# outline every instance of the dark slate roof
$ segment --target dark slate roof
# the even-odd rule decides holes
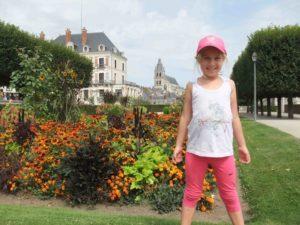
[[[171,77],[167,75],[164,75],[165,77],[170,83],[178,85],[178,84],[175,78]]]
[[[141,86],[139,85],[134,82],[129,81],[125,81],[125,84],[132,86],[139,87]]]
[[[104,32],[98,32],[96,33],[87,33],[87,44],[90,48],[90,52],[97,52],[99,44],[103,44],[105,47],[107,51],[113,51],[113,48],[116,48],[117,52],[117,53],[122,54],[110,40],[106,35]],[[81,52],[83,51],[83,47],[81,41],[81,34],[71,34],[71,40],[77,47],[76,51]],[[65,45],[65,39],[66,35],[60,35],[53,41],[60,44]]]

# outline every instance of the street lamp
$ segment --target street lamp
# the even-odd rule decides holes
[[[253,52],[252,56],[252,60],[254,63],[254,104],[253,102],[254,106],[253,105],[254,120],[256,121],[257,112],[256,105],[257,105],[256,102],[256,69],[257,53],[255,52]]]

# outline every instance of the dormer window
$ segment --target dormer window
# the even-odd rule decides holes
[[[74,43],[72,42],[68,42],[66,46],[68,46],[66,47],[71,49],[74,50]]]
[[[83,46],[83,52],[89,52],[89,47],[90,46],[87,45]]]
[[[98,47],[98,50],[101,51],[105,51],[105,46],[102,44],[101,43]]]

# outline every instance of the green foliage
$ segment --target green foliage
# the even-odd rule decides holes
[[[170,114],[171,113],[177,113],[181,114],[183,107],[183,103],[179,101],[172,103],[169,107]]]
[[[147,108],[147,112],[162,112],[164,107],[166,106],[170,106],[169,105],[165,105],[151,104],[141,104],[141,105],[146,107]]]
[[[106,110],[106,115],[110,116],[114,115],[112,116],[123,116],[125,111],[124,107],[120,105],[114,104],[116,105],[111,105],[111,107]]]
[[[110,107],[106,109],[105,113],[107,116],[108,124],[111,128],[112,127],[119,129],[123,129],[125,128],[124,119],[123,121],[125,111],[124,107],[120,105],[114,104],[116,105],[111,105]]]
[[[170,112],[169,106],[165,106],[163,109],[163,114],[169,114]]]
[[[233,75],[232,77],[236,84],[239,97],[249,104],[253,98],[253,64],[251,56],[253,52],[257,53],[257,98],[276,97],[300,96],[300,25],[292,25],[282,27],[276,26],[271,26],[257,31],[250,35],[248,45],[239,57],[233,68]]]
[[[20,68],[12,73],[11,80],[11,86],[17,89],[17,90],[23,97],[23,104],[26,111],[34,112],[35,117],[39,118],[48,119],[64,122],[65,121],[77,121],[79,117],[79,110],[77,106],[76,97],[82,82],[77,79],[77,74],[67,63],[63,71],[59,70],[53,71],[51,65],[53,62],[53,56],[46,52],[42,52],[42,48],[38,47],[33,51],[29,50],[21,49],[18,55],[20,59]]]
[[[160,185],[152,192],[151,192],[147,198],[149,199],[149,202],[154,210],[161,214],[166,213],[168,213],[177,210],[181,205],[183,196],[184,186],[180,185],[177,184],[172,187],[171,187],[167,184],[165,183]]]
[[[130,100],[129,105],[132,107],[142,105],[146,106],[151,104],[149,103],[151,102],[141,99],[141,97],[136,97],[138,98],[131,97]]]
[[[159,164],[165,162],[167,159],[167,155],[165,154],[163,149],[159,146],[154,146],[148,145],[142,148],[142,154],[141,154],[137,156],[137,160],[133,165],[129,166],[123,166],[124,174],[130,176],[134,178],[134,180],[131,185],[130,189],[141,189],[148,185],[153,185],[156,181],[157,183],[157,178],[153,175],[153,171],[157,169]]]
[[[21,146],[16,142],[12,142],[7,144],[6,144],[4,148],[5,149],[5,153],[9,155],[15,153],[19,154],[21,150]]]
[[[119,97],[121,105],[125,107],[129,105],[130,98],[127,96],[120,96],[120,99]]]
[[[31,126],[31,122],[30,120],[24,121],[24,110],[22,110],[22,117],[19,111],[19,120],[16,124],[15,122],[15,128],[14,137],[17,143],[22,146],[28,139],[30,143],[34,137],[34,133],[32,132],[30,128]]]
[[[118,97],[115,93],[113,93],[110,91],[105,91],[103,95],[103,97],[104,103],[108,103],[113,104],[117,101]]]
[[[14,125],[12,119],[13,121],[12,117],[15,113],[13,112],[16,111],[20,109],[20,106],[19,105],[15,105],[9,102],[7,103],[3,106],[3,107],[1,111],[1,119],[7,123],[5,126],[8,127],[13,127]]]
[[[84,203],[89,204],[94,204],[101,200],[105,199],[107,197],[105,192],[102,190],[107,190],[105,179],[106,181],[111,175],[116,173],[115,168],[113,163],[110,159],[108,149],[100,147],[100,143],[96,142],[91,139],[89,145],[80,147],[75,154],[68,156],[70,157],[63,158],[59,170],[63,177],[66,181],[66,192],[69,196],[69,199],[72,204]]]
[[[10,82],[10,77],[13,71],[18,70],[21,68],[20,61],[18,55],[18,48],[25,48],[29,50],[34,50],[36,46],[40,46],[43,52],[53,55],[53,60],[51,64],[51,70],[54,71],[59,70],[63,70],[67,62],[69,62],[70,68],[74,70],[78,76],[78,80],[82,80],[82,86],[86,87],[89,85],[93,68],[90,60],[63,46],[59,45],[55,43],[50,43],[46,41],[43,41],[28,33],[20,30],[19,28],[13,25],[4,23],[0,21],[0,86],[4,85],[8,86]]]
[[[97,106],[95,105],[79,105],[80,112],[83,113],[90,115],[96,114],[96,112]]]
[[[12,180],[12,179],[17,173],[21,166],[20,159],[21,159],[21,155],[19,153],[20,147],[17,143],[13,143],[8,146],[5,146],[5,149],[1,147],[0,148],[0,191],[2,191],[9,192],[8,187],[8,182]]]

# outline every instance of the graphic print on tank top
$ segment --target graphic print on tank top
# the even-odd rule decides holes
[[[226,116],[226,113],[224,107],[220,103],[216,102],[210,102],[208,106],[209,115],[213,115],[213,119],[212,116],[209,116],[210,119],[203,119],[199,118],[198,121],[198,123],[200,127],[201,128],[210,130],[212,135],[216,135],[214,136],[218,137],[223,134],[226,130],[228,126],[228,123],[232,122],[229,120],[225,120]]]

